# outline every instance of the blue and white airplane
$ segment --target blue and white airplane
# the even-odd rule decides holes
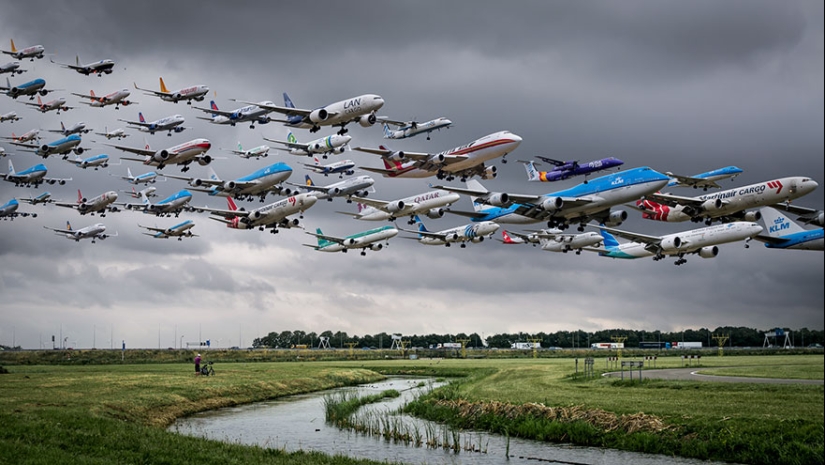
[[[27,199],[24,198],[20,200],[28,203],[32,205],[53,203],[56,200],[51,199],[51,193],[47,191],[42,193],[35,197],[31,197]]]
[[[177,237],[178,241],[182,241],[183,237],[199,237],[191,232],[191,230],[196,224],[191,220],[185,220],[185,221],[168,228],[162,228],[145,226],[138,224],[139,227],[152,231],[151,233],[144,232],[143,234],[157,238],[166,239],[172,237]]]
[[[154,135],[156,131],[168,131],[167,135],[171,136],[172,132],[179,133],[187,129],[181,125],[185,122],[185,118],[179,114],[172,115],[149,122],[146,121],[141,111],[139,114],[139,120],[135,121],[120,119],[117,120],[127,123],[126,124],[143,132],[148,132],[150,135]]]
[[[467,189],[461,188],[438,186],[433,187],[471,196],[475,212],[448,211],[452,213],[470,217],[475,221],[494,221],[498,223],[527,224],[547,221],[550,228],[566,229],[571,223],[580,223],[578,230],[583,232],[585,224],[592,220],[612,226],[620,225],[627,217],[627,213],[622,210],[611,211],[611,207],[633,201],[643,196],[657,191],[666,185],[671,178],[648,167],[640,167],[596,178],[568,189],[541,195],[524,195],[489,191],[476,180],[467,181]]]
[[[169,216],[173,214],[177,218],[181,212],[185,210],[192,211],[196,209],[187,207],[192,197],[192,193],[184,189],[162,200],[155,204],[151,203],[148,197],[142,192],[140,193],[141,199],[141,203],[120,203],[126,210],[138,210],[146,213],[150,213],[159,216]]]
[[[46,158],[51,155],[57,154],[62,155],[65,160],[70,152],[74,152],[77,156],[81,154],[86,150],[80,146],[82,139],[78,134],[72,134],[68,136],[43,145],[31,144],[16,142],[11,142],[11,144],[23,147],[23,150],[33,152],[37,155]]]
[[[314,193],[318,199],[326,199],[331,202],[334,197],[345,197],[348,203],[352,203],[351,196],[365,197],[376,190],[372,187],[375,182],[373,178],[365,175],[354,177],[325,186],[317,186],[311,179],[309,175],[305,175],[305,185],[287,182],[286,184],[291,185],[310,193]],[[286,189],[286,195],[290,195],[293,191]],[[294,192],[298,192],[297,188]]]
[[[753,222],[732,222],[661,236],[652,236],[610,228],[603,225],[599,226],[603,239],[604,248],[584,248],[584,250],[599,252],[600,256],[612,258],[629,259],[652,257],[655,262],[669,256],[678,257],[674,264],[679,265],[686,263],[685,254],[696,254],[703,258],[715,258],[719,252],[718,245],[731,242],[744,241],[747,249],[748,242],[764,230],[761,226]],[[625,238],[632,242],[620,244],[613,235]]]
[[[825,251],[825,235],[823,228],[808,230],[803,228],[780,212],[773,208],[766,207],[760,209],[761,215],[766,227],[767,235],[760,234],[753,238],[764,243],[766,248]]]
[[[414,220],[419,226],[418,231],[405,229],[395,226],[398,230],[417,234],[417,237],[406,237],[409,239],[416,239],[419,243],[427,245],[443,245],[449,248],[452,243],[460,243],[460,248],[465,248],[467,242],[475,243],[482,242],[485,236],[489,238],[500,228],[499,224],[490,221],[484,222],[472,223],[435,232],[432,232],[427,229],[419,217],[415,215]]]
[[[430,140],[430,133],[436,130],[448,128],[452,125],[452,121],[444,117],[441,117],[421,123],[414,121],[396,121],[383,117],[377,118],[383,122],[384,139],[401,139],[413,137],[418,134],[427,133],[427,140]],[[390,124],[399,127],[395,130],[388,128]]]
[[[132,175],[131,170],[127,167],[127,176],[121,176],[120,178],[128,181],[129,183],[134,185],[155,183],[158,177],[157,172],[151,171],[135,176]]]
[[[316,156],[314,159],[314,164],[302,164],[307,168],[316,173],[326,176],[330,174],[339,174],[339,178],[343,178],[343,174],[352,175],[355,173],[355,162],[349,159],[324,165],[321,164]]]
[[[12,86],[8,78],[6,78],[6,86],[0,86],[0,90],[5,91],[6,95],[14,99],[20,96],[29,96],[29,100],[33,100],[38,93],[43,96],[54,90],[46,89],[46,82],[43,78],[38,78],[19,85]]]
[[[366,255],[366,249],[377,251],[383,249],[384,245],[379,242],[384,241],[387,245],[390,238],[395,237],[398,233],[398,229],[392,226],[384,226],[343,237],[338,237],[325,235],[320,228],[316,228],[316,233],[308,232],[305,233],[317,237],[317,245],[307,244],[301,244],[312,248],[317,251],[330,252],[342,252],[346,253],[349,249],[361,249],[361,256]]]
[[[46,177],[47,171],[47,167],[41,163],[19,172],[16,172],[10,159],[8,162],[8,173],[0,173],[0,178],[15,183],[15,186],[36,187],[43,183],[65,185],[65,183],[72,180],[72,178],[50,178]]]
[[[65,160],[70,163],[71,163],[80,168],[85,169],[89,167],[93,167],[95,171],[100,167],[104,168],[108,167],[109,162],[110,158],[108,154],[101,154],[85,158],[77,157],[73,160]]]
[[[4,204],[0,206],[0,219],[7,220],[5,219],[12,220],[17,217],[37,217],[37,213],[33,213],[21,212],[17,211],[19,206],[19,202],[13,198]]]
[[[283,162],[278,162],[257,170],[251,174],[232,180],[222,181],[212,168],[208,168],[209,178],[199,178],[171,175],[166,175],[166,177],[187,181],[194,191],[205,192],[211,196],[232,197],[239,200],[250,200],[254,197],[259,197],[261,202],[265,201],[266,195],[271,192],[280,193],[281,189],[279,184],[289,178],[293,169]]]
[[[45,229],[51,230],[58,234],[75,241],[78,242],[82,239],[91,239],[91,243],[95,243],[96,238],[97,239],[103,240],[109,237],[114,237],[118,235],[117,232],[114,234],[105,234],[106,226],[101,223],[97,223],[77,230],[73,229],[69,221],[67,221],[65,229],[57,228],[52,228],[44,226]]]
[[[210,113],[211,117],[196,117],[199,119],[205,120],[215,124],[228,124],[234,127],[237,123],[246,122],[250,122],[250,129],[254,129],[255,123],[260,124],[265,124],[271,121],[267,115],[270,111],[263,108],[274,103],[270,101],[263,101],[256,104],[252,104],[230,111],[224,111],[220,110],[214,101],[210,101],[210,108],[192,107],[205,112]]]
[[[735,166],[726,167],[690,176],[684,176],[668,172],[665,173],[673,179],[668,183],[666,187],[686,187],[701,188],[706,191],[710,188],[722,188],[715,181],[726,179],[734,180],[743,170]]]

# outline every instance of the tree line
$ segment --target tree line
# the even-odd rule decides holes
[[[702,342],[704,347],[718,347],[718,340],[713,336],[728,336],[724,347],[763,347],[766,333],[775,334],[775,329],[761,330],[753,328],[724,326],[713,329],[703,328],[672,332],[623,329],[611,329],[589,332],[583,330],[529,333],[506,333],[483,336],[476,333],[402,335],[401,339],[410,348],[429,348],[439,344],[466,341],[466,348],[492,348],[509,349],[514,342],[540,342],[542,348],[588,348],[592,343],[609,342],[624,338],[625,348],[639,347],[639,342]],[[345,332],[328,330],[320,333],[296,330],[290,331],[272,332],[253,341],[253,348],[293,348],[297,347],[316,348],[321,346],[322,338],[326,338],[329,348],[347,348],[351,345],[356,348],[389,349],[393,344],[393,335],[385,332],[365,336],[350,335]],[[802,347],[815,343],[823,344],[825,340],[825,330],[782,328],[793,346]],[[785,335],[767,338],[770,344],[781,346],[785,343]]]

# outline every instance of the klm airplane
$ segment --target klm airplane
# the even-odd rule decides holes
[[[825,247],[825,233],[823,233],[823,228],[808,230],[803,228],[780,212],[774,208],[766,207],[759,210],[766,227],[767,235],[759,235],[753,238],[765,243],[766,248],[806,250],[824,251]]]

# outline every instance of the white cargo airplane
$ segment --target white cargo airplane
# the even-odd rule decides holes
[[[30,216],[34,218],[37,217],[37,213],[19,212],[18,210],[19,206],[19,202],[14,197],[11,200],[0,206],[0,219],[7,220],[5,219],[12,220],[17,217],[26,217]]]
[[[179,242],[185,237],[199,237],[191,232],[191,230],[196,224],[191,220],[185,220],[185,221],[168,228],[162,228],[145,226],[138,224],[139,227],[152,231],[151,233],[144,232],[143,234],[148,235],[154,238],[159,238],[166,239],[172,237],[176,237]]]
[[[68,239],[74,240],[78,242],[82,239],[91,239],[91,243],[95,243],[97,239],[103,240],[109,237],[116,237],[118,233],[112,234],[105,234],[106,226],[101,223],[97,223],[77,230],[73,229],[69,221],[67,221],[65,229],[45,227],[43,228],[55,231],[58,235],[62,235]]]
[[[506,230],[502,231],[502,242],[505,244],[516,244],[531,243],[535,246],[537,244],[541,244],[542,250],[553,252],[560,252],[565,253],[574,250],[577,255],[586,247],[597,247],[601,246],[603,239],[599,233],[593,232],[588,232],[577,234],[565,233],[558,229],[544,229],[537,231],[533,231],[528,234],[523,234]]]
[[[825,250],[825,233],[822,228],[809,230],[803,228],[780,212],[773,208],[765,207],[760,209],[761,215],[767,229],[767,235],[759,234],[753,238],[764,243],[767,248],[822,251]]]
[[[269,145],[263,145],[246,150],[244,150],[240,141],[238,141],[238,146],[237,150],[231,149],[221,149],[247,159],[252,158],[267,157],[270,149]]]
[[[9,73],[13,76],[16,74],[21,74],[28,71],[24,69],[20,69],[20,62],[8,62],[0,66],[0,74]]]
[[[228,124],[234,127],[237,123],[246,122],[250,122],[250,129],[254,129],[255,123],[261,124],[265,124],[271,121],[267,115],[270,111],[264,109],[262,105],[272,104],[272,101],[263,101],[256,104],[252,104],[230,111],[224,111],[220,110],[214,101],[210,101],[210,108],[192,107],[211,114],[211,117],[196,117],[199,119],[205,120],[215,124]]]
[[[268,228],[273,228],[270,232],[274,234],[278,233],[278,228],[285,228],[302,227],[296,218],[290,219],[289,216],[299,214],[303,219],[303,213],[317,202],[316,195],[304,193],[283,199],[273,203],[248,211],[239,209],[231,197],[227,197],[228,210],[205,207],[198,207],[197,211],[208,211],[219,218],[211,217],[209,218],[225,224],[230,229],[251,229],[258,228],[261,232]]]
[[[11,159],[8,162],[8,173],[0,173],[0,179],[13,183],[17,186],[32,187],[37,187],[43,183],[65,185],[67,181],[72,181],[72,178],[50,178],[46,177],[47,171],[47,167],[41,163],[19,172],[15,171]]]
[[[102,167],[103,168],[108,167],[110,158],[108,154],[99,154],[89,157],[85,158],[77,157],[73,160],[65,160],[68,162],[73,164],[79,168],[88,169],[86,168],[93,167],[95,171]]]
[[[100,77],[104,74],[111,74],[115,65],[114,61],[110,59],[106,59],[81,65],[79,60],[79,56],[76,56],[76,63],[75,65],[56,62],[50,58],[51,62],[66,68],[71,69],[79,73],[87,76],[91,74],[96,74]]]
[[[357,196],[365,197],[370,193],[375,191],[372,187],[375,182],[370,176],[359,176],[351,178],[325,186],[319,186],[314,184],[308,174],[305,177],[306,182],[304,185],[287,182],[287,184],[294,186],[316,195],[318,199],[326,199],[331,202],[335,197],[345,197],[348,203],[352,203],[351,196]],[[286,190],[286,195],[290,194],[290,190]]]
[[[307,168],[316,173],[326,176],[330,174],[339,174],[339,179],[342,179],[344,174],[349,175],[353,175],[355,172],[355,162],[349,159],[324,165],[321,164],[316,156],[314,159],[314,164],[302,164]]]
[[[46,113],[50,111],[56,110],[56,114],[60,114],[60,111],[67,111],[76,107],[73,107],[66,105],[66,99],[62,97],[43,103],[41,97],[37,96],[37,103],[25,102],[20,102],[31,107],[36,110],[40,111],[42,113]]]
[[[185,118],[179,114],[165,117],[148,123],[141,112],[139,112],[139,121],[133,121],[122,119],[117,120],[124,122],[128,125],[134,127],[143,132],[147,132],[151,135],[153,135],[157,132],[168,131],[167,135],[172,137],[172,132],[179,133],[187,129],[181,125],[185,122]]]
[[[132,175],[131,170],[127,167],[127,176],[121,176],[120,179],[126,180],[130,183],[134,185],[155,183],[158,177],[156,172],[152,171],[135,176]]]
[[[362,256],[366,255],[366,249],[377,251],[383,249],[384,244],[379,243],[384,240],[387,246],[390,238],[394,237],[399,233],[397,228],[390,226],[384,226],[344,237],[337,237],[323,234],[320,228],[316,228],[316,233],[308,232],[305,233],[317,237],[317,245],[307,244],[301,244],[312,248],[317,251],[330,252],[342,252],[346,253],[349,249],[360,249]]]
[[[143,91],[147,95],[159,96],[161,100],[169,102],[177,103],[182,100],[186,101],[187,104],[191,105],[191,100],[203,101],[210,89],[205,85],[199,85],[182,88],[174,91],[169,91],[165,85],[165,84],[161,76],[159,79],[160,91],[157,91],[138,87],[135,82],[134,84],[135,89]]]
[[[736,220],[757,221],[761,216],[758,210],[749,210],[792,200],[803,196],[815,190],[818,184],[809,177],[786,177],[758,183],[733,189],[692,197],[686,197],[663,193],[651,193],[636,202],[636,208],[642,212],[645,219],[670,222],[681,222],[689,220],[696,222],[704,221],[708,226],[714,221],[728,222]]]
[[[257,170],[250,174],[233,180],[221,180],[212,168],[208,168],[209,178],[199,178],[169,175],[165,177],[187,181],[194,191],[205,192],[211,196],[232,197],[239,200],[251,200],[255,197],[259,197],[261,202],[265,201],[266,195],[271,192],[281,193],[282,189],[279,184],[288,179],[292,172],[292,168],[282,162],[278,162]]]
[[[46,158],[51,155],[57,154],[62,155],[64,159],[68,158],[68,153],[73,152],[77,155],[81,154],[86,150],[79,145],[83,142],[79,134],[72,134],[68,136],[43,145],[31,144],[15,142],[10,143],[24,148],[21,150],[33,152],[37,155]]]
[[[279,106],[269,102],[263,102],[255,104],[268,111],[284,114],[287,118],[286,120],[271,120],[285,123],[289,127],[309,129],[313,133],[318,131],[323,126],[340,126],[339,135],[347,133],[346,124],[357,121],[362,127],[372,126],[377,120],[375,112],[383,106],[384,102],[383,98],[374,94],[366,94],[333,103],[313,110],[296,108],[287,94],[283,93],[284,106]],[[254,103],[235,100],[242,103]]]
[[[22,117],[18,116],[16,112],[13,111],[0,115],[0,122],[2,122],[9,121],[13,123],[13,122],[18,121],[22,119]]]
[[[120,150],[145,156],[143,158],[121,157],[122,160],[139,161],[146,165],[156,166],[161,169],[168,165],[183,165],[182,172],[189,171],[189,164],[196,160],[202,166],[208,165],[212,160],[211,156],[204,154],[211,148],[211,144],[209,140],[200,138],[192,140],[166,149],[156,150],[152,150],[147,143],[145,148],[139,148],[116,145],[105,144]]]
[[[141,203],[135,203],[128,202],[120,204],[127,210],[135,210],[158,216],[169,216],[173,215],[177,218],[181,212],[185,210],[193,211],[200,210],[187,206],[191,200],[192,195],[188,190],[184,189],[154,204],[149,199],[144,191],[139,192]]]
[[[40,140],[39,132],[40,134],[40,129],[33,129],[28,131],[20,136],[16,136],[13,132],[11,136],[4,136],[0,137],[0,138],[20,143],[27,142],[34,140]]]
[[[287,141],[283,141],[264,137],[262,138],[267,141],[282,144],[287,146],[287,148],[279,148],[276,150],[282,150],[294,155],[303,156],[313,156],[317,154],[321,154],[323,158],[327,158],[327,154],[341,154],[347,149],[347,145],[351,140],[351,136],[345,135],[333,135],[321,138],[305,143],[299,143],[291,131],[288,134]]]
[[[92,89],[89,94],[71,93],[74,95],[85,99],[89,99],[89,102],[82,101],[81,103],[94,107],[103,107],[111,105],[115,105],[115,109],[119,109],[120,105],[126,106],[136,104],[139,102],[128,100],[127,97],[131,94],[128,89],[125,88],[120,90],[98,97]]]
[[[120,128],[115,129],[111,131],[109,131],[107,126],[104,127],[104,132],[98,132],[94,133],[94,134],[106,137],[107,140],[111,140],[112,138],[116,138],[119,140],[124,137],[128,137],[130,134],[125,133],[124,129]]]
[[[360,167],[365,170],[381,174],[385,177],[396,178],[421,178],[435,176],[439,179],[445,179],[449,181],[457,177],[464,181],[473,176],[479,176],[483,179],[492,179],[497,175],[495,166],[486,167],[484,162],[497,158],[502,158],[502,163],[506,163],[505,156],[517,148],[521,142],[522,138],[508,131],[501,131],[483,137],[472,142],[449,150],[434,154],[417,152],[394,151],[381,146],[377,149],[358,147],[354,150],[380,155],[384,161],[385,169],[378,168]]]
[[[85,122],[79,122],[75,124],[68,128],[61,122],[61,130],[52,129],[47,131],[57,133],[63,134],[65,136],[73,134],[86,134],[92,131],[92,129],[87,129]]]
[[[57,201],[53,202],[58,206],[76,209],[81,215],[99,213],[101,217],[105,217],[107,212],[117,212],[120,210],[112,204],[117,200],[118,194],[114,191],[108,191],[93,198],[89,199],[83,197],[80,189],[78,189],[78,198],[76,202],[72,203]]]
[[[394,121],[380,116],[378,119],[384,122],[383,129],[385,139],[400,139],[409,138],[419,134],[427,133],[427,140],[430,140],[430,133],[436,130],[448,128],[452,125],[452,121],[446,118],[441,117],[421,123],[414,121]],[[388,125],[393,125],[399,128],[395,130],[390,129]]]
[[[467,242],[475,243],[482,242],[486,236],[488,238],[497,231],[500,227],[497,223],[491,222],[481,222],[468,224],[435,232],[429,231],[417,215],[414,218],[419,225],[418,231],[399,228],[399,230],[412,233],[416,233],[419,237],[407,237],[410,239],[417,239],[421,244],[430,245],[444,245],[449,248],[452,243],[460,243],[460,248],[465,248]]]
[[[11,46],[11,50],[2,50],[2,53],[10,55],[19,60],[26,58],[30,58],[30,61],[34,61],[34,58],[42,59],[44,56],[45,50],[42,45],[37,45],[26,47],[20,50],[17,49],[14,43],[13,38],[10,41]]]
[[[425,215],[432,219],[441,218],[449,206],[460,199],[459,194],[443,190],[435,190],[397,200],[389,201],[352,196],[352,200],[358,202],[358,213],[340,212],[360,220],[375,221],[387,220],[392,221],[403,216],[410,216],[409,224],[414,224],[414,215]]]

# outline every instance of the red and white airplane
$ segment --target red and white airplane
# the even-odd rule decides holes
[[[56,109],[56,114],[60,114],[60,111],[67,111],[75,107],[66,106],[66,99],[62,97],[43,103],[39,95],[37,98],[37,103],[21,102],[22,103],[30,106],[35,109],[40,111],[41,113],[45,113]]]
[[[113,92],[103,96],[98,97],[92,89],[89,94],[72,93],[72,95],[91,100],[88,102],[80,102],[93,107],[104,107],[110,105],[115,105],[115,109],[119,109],[120,105],[126,106],[139,103],[125,99],[131,94],[128,89],[125,88],[118,91]]]
[[[168,90],[161,76],[159,79],[160,87],[160,91],[157,91],[138,87],[135,82],[134,84],[135,89],[143,91],[147,95],[152,95],[160,97],[161,100],[169,102],[177,103],[182,100],[191,105],[191,100],[202,101],[204,100],[205,96],[209,91],[208,87],[204,85],[197,85],[183,88],[173,91]]]
[[[139,161],[146,165],[156,166],[161,170],[167,165],[174,164],[183,165],[182,172],[188,171],[190,162],[197,161],[201,166],[205,166],[212,162],[212,157],[205,154],[211,147],[211,143],[208,139],[198,138],[166,149],[156,150],[152,150],[147,143],[145,148],[139,148],[116,145],[105,144],[123,151],[134,153],[143,156],[143,158],[138,158],[122,157],[121,160]]]
[[[483,137],[467,144],[435,154],[403,151],[394,151],[381,146],[377,149],[359,147],[354,149],[365,152],[380,155],[384,162],[385,168],[359,167],[365,170],[381,174],[385,177],[397,178],[421,178],[435,176],[439,179],[451,180],[457,177],[464,181],[473,176],[479,176],[483,179],[490,179],[496,177],[496,168],[492,166],[484,166],[486,161],[505,156],[517,148],[522,141],[521,137],[508,131],[501,131]],[[506,164],[506,159],[501,161]]]
[[[43,59],[45,50],[42,45],[36,45],[28,47],[18,50],[15,45],[13,39],[10,40],[11,47],[11,51],[3,50],[2,49],[2,53],[10,55],[19,60],[25,58],[29,58],[34,62],[34,58]]]
[[[9,140],[20,143],[27,142],[40,139],[39,132],[40,134],[40,129],[33,129],[26,132],[20,136],[16,136],[13,131],[11,136],[0,136],[0,139],[4,139]]]

